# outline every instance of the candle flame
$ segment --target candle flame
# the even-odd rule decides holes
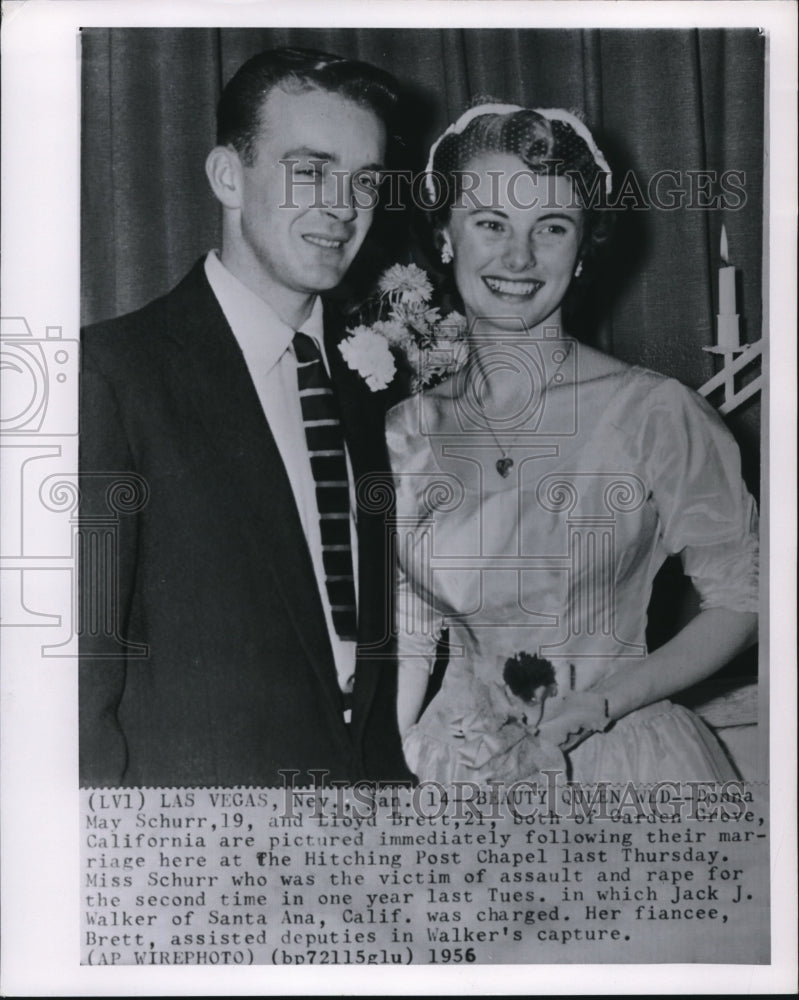
[[[728,263],[728,255],[729,257],[728,243],[726,229],[724,223],[721,228],[721,232],[720,255],[723,262],[726,266]]]

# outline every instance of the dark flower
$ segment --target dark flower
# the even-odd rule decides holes
[[[536,692],[542,687],[548,688],[555,684],[555,673],[553,665],[550,661],[544,658],[524,652],[519,652],[514,656],[507,659],[503,671],[503,679],[512,693],[526,703],[532,703],[537,700]]]

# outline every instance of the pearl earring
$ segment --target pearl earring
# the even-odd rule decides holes
[[[583,268],[583,262],[579,261],[575,269],[574,273],[574,277],[578,277],[582,274]]]
[[[442,263],[447,264],[451,263],[453,259],[453,254],[451,245],[449,241],[445,241],[442,246],[440,251],[440,255]]]

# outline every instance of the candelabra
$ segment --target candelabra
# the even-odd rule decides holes
[[[719,270],[719,288],[717,326],[717,344],[702,349],[723,358],[722,369],[697,390],[705,398],[719,389],[723,389],[724,400],[718,408],[722,414],[729,414],[762,389],[762,373],[758,374],[736,390],[736,377],[762,357],[762,341],[741,345],[739,338],[739,319],[737,311],[736,280],[735,266],[730,265],[726,227],[721,225],[720,255],[722,264]]]
[[[762,372],[736,390],[736,376],[762,357],[762,339],[754,343],[735,347],[712,346],[703,348],[706,352],[723,357],[723,364],[721,370],[699,388],[698,392],[705,398],[719,389],[723,389],[724,400],[718,407],[720,413],[727,414],[733,411],[761,390],[762,386]]]

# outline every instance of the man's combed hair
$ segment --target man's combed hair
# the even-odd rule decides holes
[[[217,108],[217,144],[234,146],[245,165],[252,165],[255,152],[255,145],[262,123],[261,117],[264,103],[270,91],[277,86],[288,93],[302,93],[318,90],[341,95],[356,104],[372,111],[383,123],[390,135],[393,114],[398,98],[397,83],[390,74],[373,65],[310,49],[281,48],[262,52],[243,64],[224,89]]]

